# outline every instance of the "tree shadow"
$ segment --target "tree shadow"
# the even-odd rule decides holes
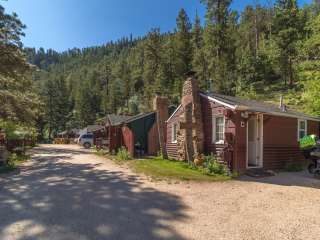
[[[310,174],[306,171],[303,171],[299,172],[280,172],[276,174],[276,176],[267,177],[261,178],[257,178],[246,176],[242,176],[236,179],[240,181],[253,182],[257,182],[261,183],[278,185],[285,186],[294,186],[310,188],[320,189],[320,180],[315,178],[312,174]]]
[[[18,240],[45,239],[78,239],[82,240],[93,239],[153,239],[157,240],[178,239],[185,239],[170,226],[175,222],[184,222],[188,217],[183,213],[186,207],[177,196],[149,188],[144,187],[135,176],[129,176],[119,171],[98,170],[95,164],[75,164],[65,161],[69,156],[63,156],[60,150],[49,149],[46,157],[34,157],[35,162],[26,169],[22,169],[20,175],[9,175],[0,181],[0,240],[14,239]]]

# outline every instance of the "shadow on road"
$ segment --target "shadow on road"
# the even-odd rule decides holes
[[[277,173],[277,175],[276,176],[260,178],[255,178],[247,176],[242,176],[237,179],[238,180],[248,182],[257,182],[261,183],[277,185],[286,186],[296,186],[310,188],[320,189],[320,180],[315,178],[311,173],[310,175],[307,171],[304,171],[300,172],[283,172]]]
[[[75,239],[79,240],[96,239],[135,239],[139,240],[146,239],[150,240],[185,239],[169,226],[172,221],[184,221],[188,217],[183,213],[185,208],[177,196],[155,190],[151,188],[146,188],[134,177],[129,178],[121,172],[96,169],[94,164],[76,164],[65,161],[70,156],[66,154],[77,152],[72,150],[43,149],[36,150],[46,154],[44,157],[35,157],[36,163],[28,168],[22,170],[20,175],[12,175],[0,181],[0,239],[4,240],[63,239],[67,240]]]

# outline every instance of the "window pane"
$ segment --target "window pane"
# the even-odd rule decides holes
[[[305,121],[300,121],[300,128],[301,130],[305,130],[306,128],[306,126]]]
[[[302,137],[306,136],[306,132],[304,130],[300,130],[299,133],[299,139],[304,138]]]
[[[216,124],[215,128],[216,132],[215,130],[216,137],[215,135],[216,141],[219,141],[224,140],[224,118],[222,117],[217,117],[216,120],[215,124]]]
[[[175,141],[177,140],[177,124],[173,124],[173,131],[172,135],[173,133],[172,140]]]

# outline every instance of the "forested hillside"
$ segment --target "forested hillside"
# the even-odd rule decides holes
[[[280,95],[284,95],[286,104],[315,115],[320,115],[320,101],[318,97],[320,76],[320,5],[318,1],[299,8],[296,0],[277,0],[275,4],[247,6],[242,13],[230,9],[231,0],[201,0],[207,7],[205,20],[201,21],[202,17],[198,16],[191,20],[183,9],[177,14],[176,28],[167,33],[161,33],[159,28],[151,29],[147,35],[137,39],[126,37],[116,42],[111,42],[101,46],[82,49],[74,49],[61,53],[51,50],[25,48],[29,62],[37,67],[31,77],[41,104],[34,117],[39,133],[51,136],[57,132],[67,128],[82,127],[109,113],[118,113],[133,114],[150,111],[152,98],[157,91],[169,96],[172,104],[178,104],[185,73],[190,70],[196,71],[203,91],[215,91],[221,93],[271,101],[278,101]]]

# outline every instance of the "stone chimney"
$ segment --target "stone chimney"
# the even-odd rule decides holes
[[[181,102],[184,113],[180,118],[180,127],[178,133],[177,141],[178,149],[178,156],[180,160],[187,160],[189,163],[194,161],[197,165],[202,163],[202,155],[204,148],[204,136],[203,129],[202,112],[200,99],[198,82],[195,76],[197,74],[194,72],[188,72],[186,75],[187,79],[183,85],[182,98]]]
[[[159,141],[160,147],[162,154],[165,159],[167,158],[166,144],[166,122],[169,117],[168,109],[169,105],[168,97],[164,97],[157,93],[154,99],[153,104],[153,108],[156,113],[156,119],[158,131]]]

